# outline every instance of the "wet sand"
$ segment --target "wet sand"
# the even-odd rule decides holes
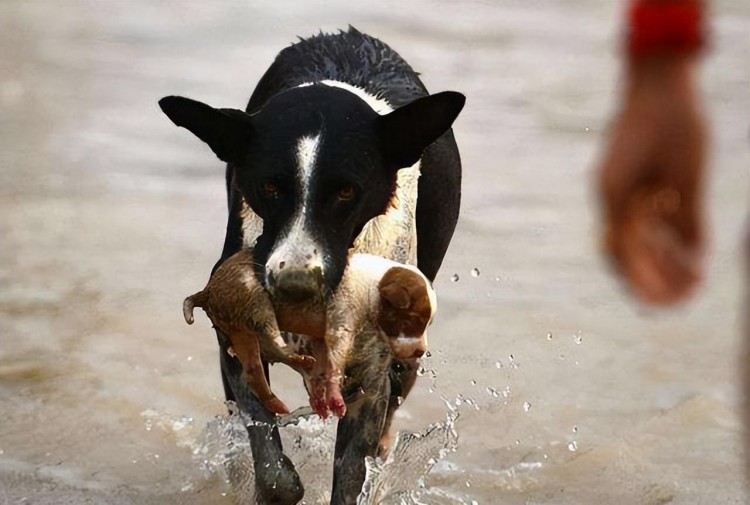
[[[241,108],[276,53],[298,36],[353,26],[387,41],[419,71],[430,91],[453,89],[467,94],[467,106],[454,127],[464,163],[464,198],[460,224],[436,286],[441,306],[429,336],[436,381],[426,374],[400,411],[396,428],[418,432],[447,415],[443,397],[458,407],[458,447],[425,480],[435,491],[425,503],[590,504],[746,504],[742,478],[739,404],[740,232],[748,208],[748,112],[750,108],[750,7],[742,0],[715,1],[712,51],[702,70],[707,110],[713,130],[709,200],[712,244],[708,279],[697,298],[682,308],[661,313],[635,305],[610,276],[600,255],[590,177],[618,88],[619,3],[588,0],[537,2],[330,2],[321,7],[305,3],[5,1],[0,7],[0,503],[231,504],[221,477],[200,467],[218,454],[201,452],[206,424],[224,413],[216,343],[205,317],[189,328],[181,318],[181,299],[203,286],[222,245],[226,214],[222,164],[202,145],[163,117],[155,102],[167,94],[182,94],[219,106]],[[291,373],[274,369],[275,389],[289,405],[305,403],[301,384]],[[319,455],[298,453],[310,489],[325,489],[329,480]]]

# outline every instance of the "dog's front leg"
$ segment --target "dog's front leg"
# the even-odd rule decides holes
[[[344,384],[344,396],[348,398],[357,397],[348,405],[345,417],[339,421],[336,438],[332,495],[331,501],[332,505],[353,505],[360,493],[365,476],[365,456],[376,457],[386,420],[390,394],[389,370],[392,358],[389,347],[372,332],[367,332],[373,334],[364,345],[359,342],[355,345],[356,349],[346,371],[347,378]],[[364,335],[358,335],[358,340]]]
[[[258,503],[268,504],[291,505],[298,503],[304,495],[304,489],[291,461],[283,453],[280,436],[272,416],[251,392],[242,377],[242,366],[239,360],[228,354],[229,339],[217,330],[217,334],[220,347],[220,362],[223,382],[226,398],[235,402],[240,410],[249,415],[254,422],[247,427],[254,463],[256,493]],[[268,365],[264,363],[266,370]]]

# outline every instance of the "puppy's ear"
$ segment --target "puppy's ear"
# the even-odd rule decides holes
[[[464,106],[465,96],[457,92],[447,91],[420,98],[378,119],[379,127],[387,157],[398,168],[409,167],[418,161],[426,147],[448,130]]]
[[[411,304],[411,299],[407,290],[402,286],[396,282],[391,282],[380,286],[380,297],[386,301],[394,307],[398,309],[408,309]]]
[[[223,162],[240,162],[244,151],[252,135],[252,128],[250,116],[243,111],[232,109],[217,109],[201,102],[178,96],[169,96],[159,100],[159,105],[162,110],[175,125],[186,128],[203,141],[208,144],[213,151]]]

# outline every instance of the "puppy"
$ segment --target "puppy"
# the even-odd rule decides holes
[[[252,392],[270,412],[277,414],[289,414],[289,409],[271,390],[264,373],[261,356],[270,362],[281,362],[302,373],[312,366],[313,358],[294,353],[285,346],[277,324],[273,306],[264,289],[257,281],[253,273],[252,249],[242,249],[226,261],[212,274],[206,288],[186,298],[183,304],[183,315],[188,324],[194,323],[193,312],[195,307],[203,308],[215,327],[228,336],[233,351],[242,364],[243,370],[242,377]]]
[[[263,371],[262,360],[287,364],[305,377],[314,411],[325,418],[330,412],[339,417],[345,416],[346,408],[340,388],[346,360],[357,334],[367,329],[375,329],[390,345],[394,357],[401,359],[420,357],[426,350],[425,331],[436,311],[436,296],[428,280],[417,268],[377,256],[362,254],[353,255],[336,292],[332,295],[323,315],[314,306],[300,312],[300,307],[274,303],[252,274],[252,249],[244,249],[231,257],[212,275],[205,289],[185,299],[182,311],[188,324],[192,324],[194,307],[202,307],[215,326],[228,335],[233,351],[243,365],[243,378],[253,392],[270,412],[283,415],[290,410],[271,390]],[[311,348],[314,358],[298,354],[285,345],[279,330],[305,333],[311,337]]]

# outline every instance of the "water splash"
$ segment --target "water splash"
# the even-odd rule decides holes
[[[404,432],[399,433],[387,457],[383,460],[379,458],[366,458],[366,476],[361,493],[357,500],[357,505],[394,504],[420,504],[420,497],[428,492],[423,481],[431,469],[449,453],[455,450],[458,444],[458,435],[455,426],[460,413],[447,401],[448,410],[445,422],[434,423],[420,433]]]
[[[476,502],[468,493],[474,492],[472,486],[462,486],[463,490],[443,486],[446,480],[465,473],[451,462],[449,456],[458,449],[460,418],[470,420],[480,410],[504,408],[510,397],[510,386],[490,387],[472,383],[477,398],[463,393],[450,398],[439,391],[437,373],[433,366],[433,358],[425,357],[421,362],[419,374],[431,382],[430,391],[439,396],[446,408],[444,420],[431,424],[421,431],[397,433],[391,449],[385,458],[366,458],[366,477],[356,505],[422,505],[426,504],[455,505],[469,505]],[[233,495],[239,503],[254,503],[256,499],[254,488],[254,468],[246,426],[254,422],[227,401],[228,415],[215,417],[206,427],[194,445],[193,453],[207,477],[219,480],[219,492]],[[277,420],[285,452],[292,460],[305,486],[305,503],[312,505],[330,502],[330,481],[335,443],[335,419],[322,420],[305,407]],[[530,471],[541,465],[541,456],[532,462],[535,466],[512,469],[512,479],[527,479],[514,474]]]

